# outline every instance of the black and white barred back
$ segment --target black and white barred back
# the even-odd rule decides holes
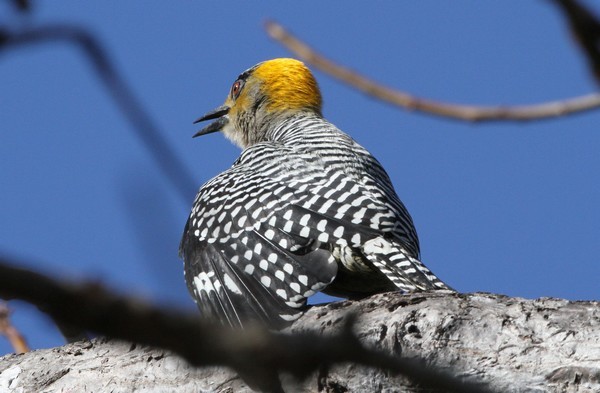
[[[233,166],[202,186],[195,200],[180,247],[180,252],[185,262],[186,282],[203,314],[233,326],[242,326],[248,320],[261,321],[273,326],[280,326],[299,317],[305,307],[307,298],[319,291],[348,298],[359,298],[376,293],[395,290],[407,291],[449,288],[419,261],[419,242],[410,216],[396,194],[386,172],[374,157],[347,135],[316,114],[300,113],[287,119],[268,133],[268,141],[258,143],[244,150]]]

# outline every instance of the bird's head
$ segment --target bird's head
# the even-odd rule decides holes
[[[283,119],[300,112],[310,112],[320,116],[322,103],[321,95],[316,80],[308,68],[300,61],[288,58],[279,58],[260,63],[240,74],[232,86],[225,103],[221,106],[199,118],[195,123],[207,120],[217,119],[197,133],[193,137],[220,131],[241,148],[245,148],[265,140],[270,129],[278,124]]]

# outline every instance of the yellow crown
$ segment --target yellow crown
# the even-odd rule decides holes
[[[268,99],[266,110],[271,111],[278,111],[300,109],[311,109],[320,114],[322,105],[322,100],[318,85],[310,70],[301,62],[297,60],[289,58],[279,58],[260,63],[254,68],[253,75],[262,81],[262,91]]]

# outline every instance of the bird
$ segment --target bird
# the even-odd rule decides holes
[[[214,120],[196,133],[193,137],[220,132],[243,150],[231,167],[202,185],[196,196],[185,227],[179,250],[184,266],[186,284],[203,316],[228,326],[244,328],[250,323],[259,323],[278,329],[289,325],[306,311],[308,298],[318,292],[349,299],[359,299],[378,293],[393,291],[407,292],[452,289],[429,270],[419,259],[419,241],[411,216],[397,195],[388,175],[378,160],[354,140],[323,117],[321,93],[314,75],[303,62],[289,58],[278,58],[262,62],[241,73],[234,82],[223,105],[207,113],[193,123]]]

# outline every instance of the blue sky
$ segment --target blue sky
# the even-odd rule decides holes
[[[429,99],[476,104],[527,104],[591,93],[596,87],[577,48],[571,43],[560,14],[548,1],[440,1],[322,2],[313,2],[65,1],[35,3],[33,14],[22,20],[4,3],[0,4],[0,22],[13,28],[63,22],[85,26],[101,40],[130,87],[194,177],[194,189],[231,165],[240,151],[218,133],[192,140],[197,129],[192,120],[221,104],[239,72],[263,60],[291,55],[265,35],[262,25],[268,17],[278,21],[327,56],[378,81]],[[413,217],[420,237],[423,261],[446,282],[462,292],[482,291],[532,298],[547,296],[575,299],[599,299],[600,202],[600,111],[533,123],[469,124],[412,113],[375,101],[317,71],[327,118],[366,147],[382,162]],[[0,159],[0,253],[28,261],[27,267],[64,279],[88,279],[166,305],[195,310],[183,280],[178,244],[194,195],[181,196],[165,178],[81,53],[68,44],[53,44],[0,52]],[[52,323],[28,304],[13,301],[13,320],[34,348],[52,347],[63,343]],[[11,350],[0,338],[0,355]],[[315,303],[327,299],[317,294]]]

